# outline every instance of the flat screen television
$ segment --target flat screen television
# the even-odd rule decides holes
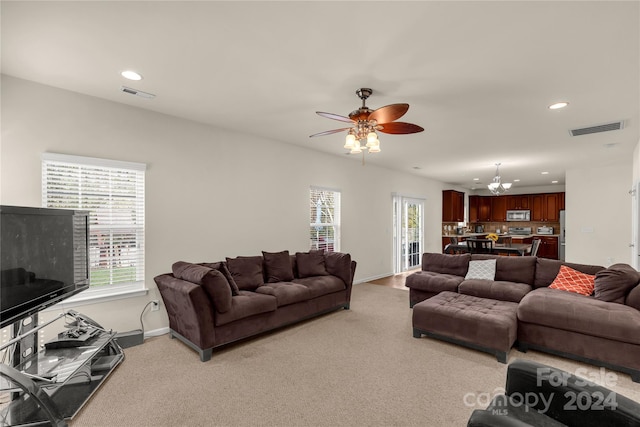
[[[71,296],[75,295],[89,287],[89,211],[8,206],[0,206],[0,329],[30,316]]]

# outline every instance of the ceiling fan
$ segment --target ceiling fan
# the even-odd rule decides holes
[[[326,112],[316,112],[319,116],[348,123],[351,126],[317,133],[309,137],[315,137],[327,135],[344,131],[348,131],[344,148],[349,149],[351,154],[357,154],[362,152],[361,141],[370,153],[380,152],[380,144],[376,131],[389,134],[409,134],[425,131],[422,127],[410,123],[394,121],[403,116],[409,110],[409,105],[405,103],[388,105],[374,110],[369,109],[365,104],[368,97],[372,95],[373,90],[369,88],[361,88],[355,92],[362,101],[362,106],[358,109],[351,112],[348,117]]]

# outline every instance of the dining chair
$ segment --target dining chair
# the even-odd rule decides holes
[[[473,254],[476,253],[493,253],[493,240],[489,239],[467,239],[466,241],[469,252]]]
[[[541,242],[541,240],[539,239],[534,239],[532,242],[531,250],[530,252],[530,256],[537,256],[538,249]]]

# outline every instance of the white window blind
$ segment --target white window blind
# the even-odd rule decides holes
[[[340,251],[340,197],[341,193],[339,191],[312,187],[310,190],[310,249],[323,249],[328,252],[336,252]]]
[[[137,288],[144,286],[145,178],[146,164],[123,162],[84,157],[45,153],[42,157],[42,202],[44,207],[86,210],[90,211],[90,263],[90,284],[92,289],[109,287],[113,288],[126,286]]]

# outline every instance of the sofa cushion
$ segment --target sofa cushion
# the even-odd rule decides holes
[[[296,252],[296,261],[299,278],[327,275],[329,274],[326,269],[324,253],[318,250],[313,250],[305,253],[301,252]]]
[[[475,260],[496,259],[496,271],[495,280],[519,283],[524,283],[529,285],[533,285],[535,279],[536,269],[536,257],[522,256],[503,256],[484,254],[472,254],[471,261]]]
[[[345,284],[339,277],[327,275],[328,276],[321,276],[302,278],[294,279],[293,282],[303,285],[309,289],[312,298],[314,298],[335,292],[341,291],[347,289]]]
[[[268,283],[256,289],[257,293],[274,296],[276,298],[278,307],[287,305],[311,299],[311,293],[308,287],[297,283],[280,282],[276,283]]]
[[[595,291],[594,295],[596,299],[623,304],[626,296],[638,283],[640,279],[640,273],[627,264],[616,264],[598,272],[595,277]]]
[[[473,279],[494,280],[496,271],[496,259],[489,259],[487,260],[471,260],[469,263],[469,267],[466,275],[465,276],[465,280]]]
[[[464,277],[448,274],[432,272],[433,271],[418,271],[411,274],[405,279],[405,286],[412,289],[434,293],[445,291],[457,292],[460,284],[464,279]]]
[[[543,287],[529,292],[519,303],[517,313],[519,321],[569,331],[640,345],[640,312],[634,308],[624,305],[601,301],[592,297]]]
[[[199,264],[213,269],[221,272],[227,280],[230,286],[232,293],[234,296],[239,294],[239,289],[236,283],[228,269],[226,262],[220,261],[221,262],[209,263],[203,263]]]
[[[202,279],[202,286],[210,297],[217,312],[224,313],[230,310],[232,298],[232,292],[228,282],[224,276],[220,271],[211,269]]]
[[[274,311],[277,309],[277,301],[274,296],[261,294],[256,292],[241,290],[238,296],[232,297],[231,309],[224,313],[218,313],[215,317],[215,325],[220,326],[244,318],[263,313]]]
[[[562,265],[557,276],[548,288],[552,289],[556,289],[580,294],[588,296],[593,293],[594,289],[595,276],[586,274],[573,269],[567,266]]]
[[[422,259],[422,271],[428,271],[464,277],[467,273],[469,262],[471,259],[471,254],[465,254],[455,255],[432,253],[424,253]]]
[[[331,275],[337,276],[347,284],[352,283],[351,258],[349,253],[331,252],[325,252],[325,264],[327,272]]]
[[[285,251],[273,253],[263,251],[264,272],[267,283],[287,282],[293,280],[294,276],[289,253],[286,249]]]
[[[532,290],[531,286],[524,283],[519,283],[502,281],[484,280],[464,280],[458,287],[458,293],[483,298],[493,299],[495,300],[513,302],[519,303],[524,296]]]
[[[600,266],[587,265],[571,263],[567,263],[562,261],[536,257],[535,278],[533,287],[536,288],[549,286],[555,279],[560,269],[560,265],[565,265],[573,269],[590,275],[594,275],[605,267]]]
[[[625,303],[627,305],[636,309],[640,311],[640,285],[638,285],[630,291],[626,298]]]
[[[262,268],[262,264],[263,260],[262,256],[251,256],[245,257],[241,256],[234,258],[226,258],[227,266],[235,282],[240,290],[254,290],[264,283]]]

